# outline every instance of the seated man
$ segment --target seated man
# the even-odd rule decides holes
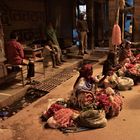
[[[12,32],[10,35],[10,39],[7,43],[5,47],[5,51],[7,60],[8,63],[14,65],[27,65],[28,73],[27,71],[27,76],[28,80],[31,80],[31,77],[35,76],[34,75],[34,65],[32,61],[27,61],[29,60],[24,59],[24,51],[22,46],[18,41],[18,37],[16,33]]]

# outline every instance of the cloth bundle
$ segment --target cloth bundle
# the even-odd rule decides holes
[[[105,112],[102,110],[94,110],[90,109],[92,110],[88,110],[81,113],[77,119],[77,121],[79,124],[79,126],[90,128],[102,128],[106,126],[107,125],[107,121],[105,117]]]
[[[119,90],[127,90],[131,89],[134,84],[133,79],[132,79],[128,77],[119,77],[118,80],[118,85],[117,85]]]

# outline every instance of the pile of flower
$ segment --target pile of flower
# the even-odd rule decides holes
[[[121,111],[123,103],[122,100],[122,96],[117,92],[116,92],[109,87],[106,89],[100,89],[100,90],[96,92],[96,100],[97,104],[96,104],[98,109],[102,109],[105,110],[106,116],[107,118],[111,118],[119,115],[120,110]]]
[[[112,89],[112,88],[109,87],[105,89],[98,89],[94,94],[90,91],[81,91],[77,94],[76,98],[77,98],[76,104],[75,104],[71,106],[71,104],[70,100],[66,101],[64,99],[60,101],[61,100],[56,100],[56,102],[52,102],[48,108],[43,113],[41,117],[42,119],[46,121],[46,126],[52,128],[64,129],[68,129],[70,127],[77,127],[82,126],[90,128],[98,128],[105,127],[107,123],[107,119],[113,117],[118,116],[120,111],[121,111],[123,103],[122,100],[122,96],[117,92]]]
[[[128,69],[128,72],[134,75],[139,76],[140,76],[140,64],[135,64],[132,68]]]

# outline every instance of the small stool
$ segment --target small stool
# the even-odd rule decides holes
[[[10,67],[10,69],[11,67],[13,71],[15,71],[20,72],[21,76],[22,85],[25,86],[24,79],[23,70],[23,66],[21,65],[15,65],[9,64],[5,64],[6,68]]]

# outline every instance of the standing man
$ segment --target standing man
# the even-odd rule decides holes
[[[79,51],[80,56],[81,55],[86,54],[88,54],[87,51],[87,37],[88,27],[87,22],[84,18],[85,14],[81,13],[80,16],[80,17],[77,23],[77,30],[78,30],[81,42],[81,51]]]

